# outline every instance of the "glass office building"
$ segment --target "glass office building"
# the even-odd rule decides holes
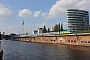
[[[89,30],[89,12],[87,11],[74,9],[69,9],[66,11],[67,15],[67,30],[69,30],[73,33],[74,33],[80,30]]]

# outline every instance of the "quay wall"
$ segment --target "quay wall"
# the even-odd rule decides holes
[[[76,35],[78,36],[72,35],[51,35],[53,36],[49,35],[47,36],[41,36],[27,37],[15,37],[14,40],[22,41],[29,42],[33,42],[38,43],[36,42],[41,43],[55,43],[64,44],[68,44],[79,45],[90,46],[90,35]]]

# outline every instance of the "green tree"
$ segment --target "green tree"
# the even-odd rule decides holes
[[[90,30],[80,30],[76,33],[90,33]]]
[[[58,23],[60,24],[56,24],[54,27],[54,32],[59,32],[60,34],[60,31],[63,31],[63,27],[62,24]]]
[[[60,34],[60,22],[58,25],[58,30]]]
[[[58,32],[59,30],[58,25],[57,23],[54,27],[54,32]]]
[[[48,31],[46,32],[50,32],[50,28],[48,26]]]
[[[62,28],[59,30],[63,31],[63,28],[62,23],[60,27]]]
[[[45,25],[44,25],[43,29],[43,33],[46,33],[47,31]]]

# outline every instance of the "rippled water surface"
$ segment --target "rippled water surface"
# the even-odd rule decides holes
[[[2,40],[1,43],[1,50],[2,48],[4,52],[3,59],[4,60],[90,60],[90,47],[75,46],[66,45],[54,44],[48,44],[34,43],[25,42],[15,41],[6,40]]]

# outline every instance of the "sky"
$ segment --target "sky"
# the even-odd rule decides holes
[[[26,31],[31,34],[32,34],[33,30],[37,30],[39,28],[43,28],[44,24],[46,27],[46,28],[51,27],[58,23],[62,23],[65,30],[66,26],[66,10],[69,9],[78,9],[83,10],[90,11],[90,7],[89,9],[90,4],[90,0],[0,0],[0,30],[1,32],[5,32],[7,34],[14,33],[18,33],[16,34],[22,33],[22,22],[24,19],[24,32],[26,32]]]

